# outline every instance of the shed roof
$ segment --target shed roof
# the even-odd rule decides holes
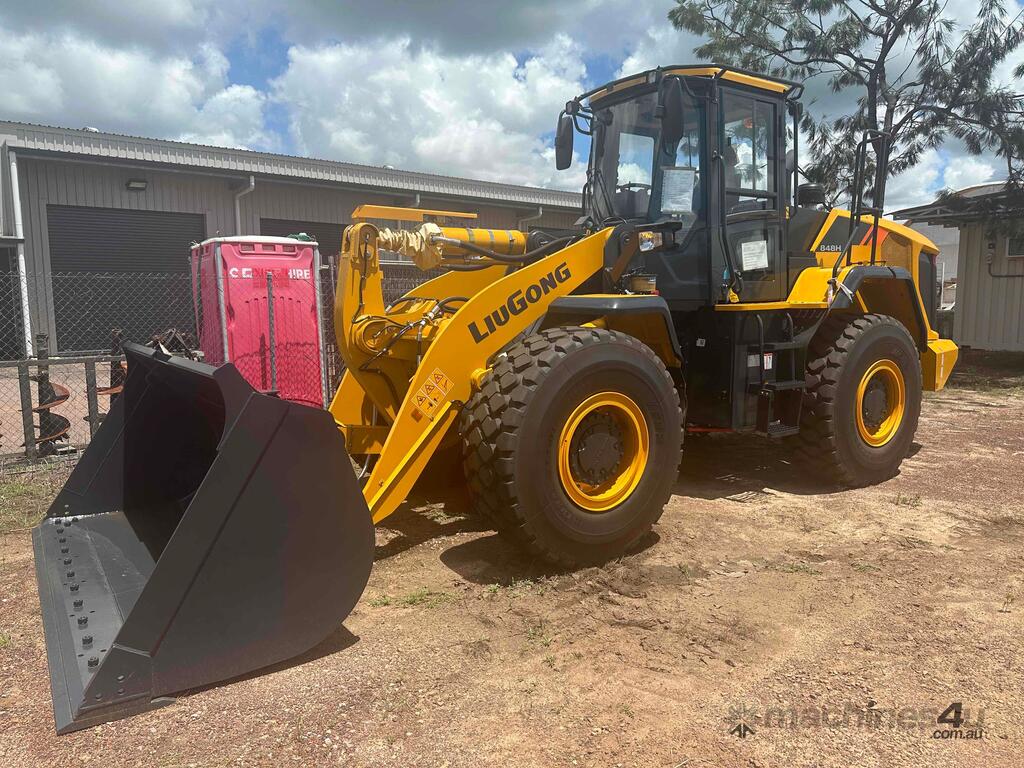
[[[15,122],[0,121],[0,141],[25,152],[64,155],[213,170],[240,175],[258,174],[304,180],[463,198],[468,198],[515,204],[571,209],[579,209],[582,195],[575,192],[508,184],[334,161],[100,132],[92,129],[74,129]]]
[[[980,212],[972,209],[970,202],[996,198],[1003,192],[1005,182],[999,181],[965,187],[955,192],[955,196],[964,199],[968,203],[962,208],[955,209],[941,198],[927,204],[903,209],[893,212],[890,217],[911,222],[955,226],[958,222],[971,220],[980,218]]]

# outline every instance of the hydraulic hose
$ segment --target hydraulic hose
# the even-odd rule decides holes
[[[472,243],[452,238],[442,237],[435,238],[437,241],[447,245],[455,246],[488,258],[497,262],[509,264],[519,264],[536,260],[568,244],[573,240],[572,235],[551,241],[532,250],[519,255],[510,255],[500,254]]]

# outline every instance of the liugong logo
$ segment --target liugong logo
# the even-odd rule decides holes
[[[476,320],[470,322],[468,328],[475,342],[478,343],[495,331],[497,327],[504,326],[511,317],[521,314],[529,305],[534,303],[571,277],[571,272],[566,263],[562,262],[554,270],[540,277],[538,281],[523,289],[518,289],[509,295],[505,302],[481,319],[484,329],[482,331]]]

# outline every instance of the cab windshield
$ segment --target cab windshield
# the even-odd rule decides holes
[[[682,222],[684,233],[703,217],[704,195],[702,180],[702,148],[704,144],[703,102],[685,98],[684,134],[677,144],[667,146],[660,140],[661,120],[656,115],[657,93],[652,91],[623,102],[595,109],[593,123],[595,127],[590,160],[591,172],[587,200],[590,214],[599,222],[611,219],[656,221],[675,220]]]

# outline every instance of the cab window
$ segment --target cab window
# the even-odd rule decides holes
[[[775,105],[755,98],[727,92],[723,100],[723,152],[728,213],[776,209],[778,203],[776,171],[776,134]]]

